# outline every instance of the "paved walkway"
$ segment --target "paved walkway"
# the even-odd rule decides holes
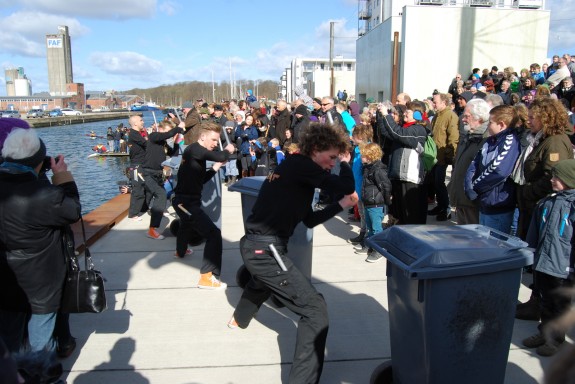
[[[196,247],[194,255],[183,260],[174,260],[175,237],[168,237],[161,242],[144,237],[148,223],[124,219],[91,248],[95,264],[106,276],[109,309],[101,314],[71,315],[72,331],[78,342],[78,349],[64,363],[68,383],[88,384],[107,383],[265,384],[286,382],[291,365],[296,333],[296,317],[288,311],[265,305],[247,330],[229,330],[226,325],[241,294],[241,290],[235,282],[235,274],[241,263],[238,246],[243,230],[239,193],[223,192],[223,233],[224,239],[223,280],[229,284],[227,291],[204,291],[196,288],[201,263],[202,247]],[[358,229],[345,221],[343,214],[314,230],[313,283],[327,300],[330,317],[330,328],[322,383],[367,383],[374,368],[390,357],[385,261],[374,264],[364,263],[364,257],[354,254],[352,248],[345,240],[353,235]],[[535,323],[517,320],[515,324],[505,383],[510,384],[541,383],[543,370],[549,360],[520,347],[520,340],[532,334],[535,329]],[[528,297],[529,291],[522,285],[519,298],[523,301]]]

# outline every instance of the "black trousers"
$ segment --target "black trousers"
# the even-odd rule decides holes
[[[128,216],[131,217],[138,216],[142,212],[147,211],[150,199],[146,199],[147,196],[144,181],[141,180],[139,176],[131,180],[132,190],[130,197],[130,203]]]
[[[392,194],[393,198],[391,211],[393,216],[399,220],[399,224],[426,224],[427,216],[427,192],[425,184],[417,184],[405,181],[395,180],[391,180],[392,186]]]
[[[151,211],[150,227],[157,228],[161,225],[161,221],[165,210],[167,201],[167,195],[163,185],[164,184],[162,171],[156,171],[144,169],[143,174],[145,181],[145,187],[147,191],[153,199]]]
[[[269,250],[270,239],[261,236],[259,240],[254,241],[252,236],[249,241],[244,235],[240,242],[241,253],[245,266],[253,277],[246,286],[234,313],[234,317],[240,328],[246,328],[261,306],[272,294],[288,309],[300,316],[298,326],[296,344],[293,362],[289,378],[289,383],[319,383],[323,367],[326,340],[329,326],[327,306],[323,296],[315,290],[311,283],[293,264],[289,258],[285,257],[287,250],[285,243],[273,242],[281,256],[287,270],[283,272]]]
[[[573,288],[573,281],[549,275],[538,271],[534,271],[534,280],[537,290],[541,297],[540,305],[541,309],[541,330],[545,330],[549,323],[552,328],[553,326],[552,321],[560,317],[568,311],[571,307],[572,294],[566,292],[560,288]],[[561,330],[554,330],[550,332],[554,339],[561,341],[565,341],[565,333]]]
[[[176,195],[172,201],[173,206],[180,219],[180,223],[177,235],[176,250],[179,255],[185,255],[193,229],[207,240],[204,246],[203,261],[202,266],[200,271],[202,274],[210,272],[216,276],[221,276],[222,256],[222,238],[221,231],[201,208],[201,202],[195,202],[180,198]],[[185,212],[179,207],[180,203],[189,213]]]

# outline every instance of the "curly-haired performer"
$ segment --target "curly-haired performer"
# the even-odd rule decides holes
[[[232,318],[228,324],[229,328],[246,328],[262,304],[272,295],[286,307],[300,316],[295,352],[289,383],[318,383],[323,365],[325,344],[328,331],[327,307],[323,297],[286,255],[288,241],[299,221],[311,228],[326,221],[344,209],[354,206],[358,200],[354,188],[354,179],[349,163],[349,137],[340,129],[327,124],[311,125],[299,139],[300,152],[287,157],[268,177],[263,184],[251,214],[245,222],[246,234],[241,240],[240,244],[243,261],[252,278],[247,285]],[[312,211],[312,201],[316,187],[345,197],[319,211]],[[330,173],[339,155],[341,162],[341,170],[339,176]],[[275,259],[270,249],[272,243],[279,253],[279,260]]]

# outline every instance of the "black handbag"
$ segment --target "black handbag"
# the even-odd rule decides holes
[[[73,239],[70,234],[64,233],[67,259],[67,274],[63,291],[60,311],[66,313],[99,313],[107,309],[107,304],[104,285],[104,279],[100,271],[95,270],[90,253],[86,241],[83,219],[81,218],[81,224],[84,243],[85,265],[84,271],[79,266],[78,259],[74,251],[74,246]]]

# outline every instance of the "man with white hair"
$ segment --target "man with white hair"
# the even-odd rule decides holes
[[[2,327],[0,334],[10,333],[19,335],[23,345],[23,336],[27,325],[29,345],[32,351],[55,350],[56,346],[52,337],[66,274],[66,259],[63,253],[63,235],[67,226],[79,220],[81,213],[78,189],[62,155],[52,158],[46,158],[46,148],[34,130],[17,128],[7,136],[2,149],[3,162],[0,166],[0,210],[2,217],[0,224],[0,289],[10,292],[10,296],[1,296],[0,315]],[[42,174],[49,165],[53,173],[51,185]],[[27,313],[32,313],[27,322]],[[4,277],[11,276],[11,280]]]
[[[461,116],[466,134],[460,139],[455,158],[451,175],[450,190],[450,202],[456,208],[457,224],[461,225],[466,224],[479,224],[479,206],[478,201],[472,201],[468,199],[464,191],[466,171],[485,141],[484,133],[486,132],[489,121],[489,112],[491,108],[487,102],[482,99],[472,99],[467,104]]]

